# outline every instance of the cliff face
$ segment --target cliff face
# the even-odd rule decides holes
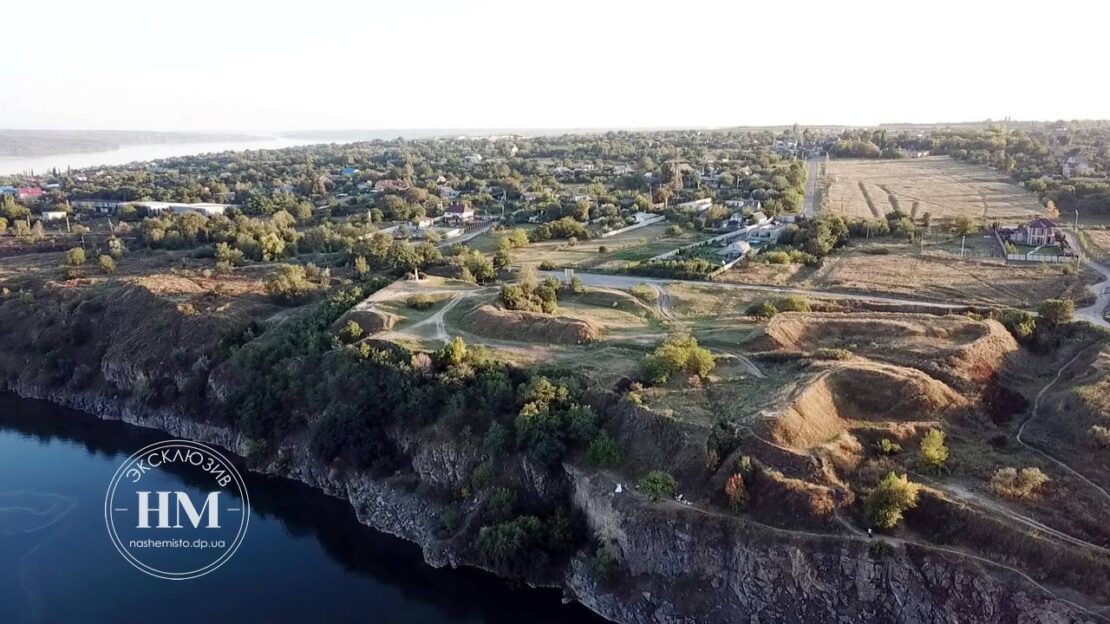
[[[592,564],[593,551],[579,553],[562,572],[562,584],[571,595],[595,611],[617,622],[729,623],[734,622],[1039,622],[1050,623],[1093,622],[1083,611],[1044,592],[1015,574],[984,568],[958,555],[899,544],[882,548],[862,537],[785,530],[672,502],[649,503],[633,493],[615,494],[613,480],[602,473],[565,464],[562,473],[539,470],[523,459],[512,471],[523,492],[542,499],[560,495],[569,488],[572,501],[584,514],[593,534],[616,555],[615,572],[608,581],[600,582]],[[198,420],[196,407],[173,401],[160,402],[161,407],[138,407],[135,395],[139,388],[159,387],[161,396],[173,396],[173,379],[195,369],[193,353],[174,366],[173,342],[164,341],[149,349],[135,343],[134,323],[153,324],[179,336],[204,333],[173,317],[171,309],[156,318],[119,319],[120,315],[104,315],[118,321],[111,329],[96,324],[78,331],[81,306],[58,307],[58,316],[46,321],[28,312],[1,315],[8,324],[5,337],[9,347],[0,351],[0,386],[24,396],[48,400],[95,415],[222,447],[245,457],[255,454],[253,443],[226,424]],[[446,505],[426,491],[456,490],[468,480],[482,455],[472,440],[392,431],[389,436],[411,461],[403,474],[377,478],[362,472],[340,470],[314,459],[300,435],[288,437],[253,469],[297,480],[350,502],[360,521],[376,529],[418,543],[430,565],[478,565],[467,546],[437,535]],[[69,340],[68,346],[53,350],[75,361],[53,367],[66,373],[68,383],[42,365],[28,346],[15,347],[41,323],[57,334],[50,342]],[[207,396],[216,402],[233,391],[235,379],[214,375],[207,378]],[[642,434],[661,443],[674,436],[673,430],[647,428]]]
[[[777,529],[670,503],[647,504],[628,495],[615,494],[611,480],[572,469],[575,501],[586,513],[592,528],[620,555],[623,578],[600,584],[586,560],[576,560],[567,573],[567,586],[588,608],[619,622],[717,623],[752,622],[963,622],[970,623],[1017,622],[1095,622],[1070,605],[1024,582],[1000,581],[961,557],[895,545],[883,549],[865,537],[833,536]]]

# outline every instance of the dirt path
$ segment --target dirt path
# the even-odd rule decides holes
[[[469,294],[462,294],[454,297],[438,311],[427,318],[412,325],[404,331],[411,332],[420,328],[426,325],[433,324],[435,332],[434,338],[443,342],[450,341],[450,335],[446,332],[444,320],[445,314],[469,296]]]
[[[1105,328],[1110,328],[1110,323],[1106,319],[1104,314],[1110,305],[1110,268],[1089,259],[1086,254],[1082,254],[1082,248],[1078,243],[1073,232],[1064,230],[1064,234],[1071,248],[1079,251],[1081,261],[1089,268],[1104,277],[1105,279],[1093,285],[1089,286],[1089,290],[1094,294],[1096,299],[1094,304],[1076,310],[1076,317]]]
[[[731,289],[790,294],[829,299],[843,299],[868,302],[892,304],[912,305],[933,308],[940,310],[956,310],[964,308],[969,304],[941,303],[936,301],[931,301],[820,290],[763,285],[656,278],[584,272],[576,271],[575,275],[580,278],[585,285],[626,289],[638,284],[665,286],[672,283],[690,284],[703,286],[708,284],[723,289]],[[558,278],[563,274],[557,271],[541,271],[542,275]]]
[[[1024,440],[1023,436],[1027,426],[1039,416],[1039,410],[1043,398],[1050,389],[1057,384],[1065,371],[1082,356],[1092,349],[1100,345],[1096,344],[1083,349],[1060,368],[1054,378],[1040,390],[1036,396],[1032,406],[1030,416],[1022,422],[1016,435],[1016,441],[1029,450],[1045,458],[1075,477],[1086,483],[1099,492],[1110,502],[1110,495],[1108,491],[1074,469],[1068,464],[1046,452],[1035,447]]]

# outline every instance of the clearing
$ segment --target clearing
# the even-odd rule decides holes
[[[1006,176],[989,169],[939,156],[914,159],[890,160],[832,160],[827,163],[828,197],[824,204],[824,210],[850,218],[880,218],[897,207],[919,220],[928,212],[934,221],[949,221],[961,216],[991,221],[1021,222],[1039,216],[1048,216],[1036,197],[1010,181]]]

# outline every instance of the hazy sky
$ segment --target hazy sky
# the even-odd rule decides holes
[[[432,0],[284,2],[235,0],[171,2],[145,0],[15,0],[5,3],[0,127],[180,130],[276,130],[343,128],[588,127],[706,126],[1002,119],[1110,118],[1110,88],[1106,81],[1110,6],[1103,2],[890,1],[806,0],[768,1]]]

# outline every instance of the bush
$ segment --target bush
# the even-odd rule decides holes
[[[596,551],[591,564],[595,577],[602,583],[608,582],[612,577],[615,570],[616,562],[615,558],[604,546],[599,546]]]
[[[653,304],[657,302],[659,297],[659,294],[657,290],[646,284],[638,284],[633,286],[629,289],[631,294],[645,303]]]
[[[1089,430],[1089,435],[1094,439],[1096,443],[1105,448],[1110,448],[1110,428],[1098,425],[1093,425]]]
[[[771,264],[777,264],[782,265],[789,264],[791,260],[790,254],[784,251],[778,250],[771,250],[761,253],[758,257],[765,262]]]
[[[576,276],[571,278],[566,287],[569,292],[573,294],[581,294],[585,292],[586,288],[583,282],[579,277]]]
[[[898,443],[894,442],[888,438],[882,438],[877,445],[877,449],[881,455],[894,455],[901,452],[902,448]]]
[[[600,245],[598,249],[598,253],[603,255],[608,253],[609,251],[608,247],[604,245]]]
[[[1074,301],[1066,299],[1047,299],[1038,306],[1038,315],[1048,326],[1054,326],[1066,323],[1072,320],[1075,310],[1075,305]]]
[[[587,452],[590,462],[596,466],[604,468],[610,468],[619,465],[623,459],[623,454],[619,444],[606,430],[599,430],[591,442]]]
[[[789,296],[777,300],[775,306],[779,312],[810,312],[811,308],[807,300],[799,296]]]
[[[1005,467],[997,470],[990,480],[990,488],[997,494],[1013,498],[1025,499],[1032,498],[1042,486],[1048,482],[1049,478],[1039,468],[1033,467],[1024,468],[1019,471],[1012,467]]]
[[[715,365],[714,358],[708,350],[699,346],[696,339],[688,334],[676,334],[668,338],[643,360],[642,366],[645,377],[648,381],[657,384],[665,383],[673,375],[679,372],[683,372],[703,378],[707,377]]]
[[[775,316],[779,311],[775,304],[767,300],[755,302],[748,306],[745,313],[758,318],[769,319]]]
[[[557,295],[559,283],[551,278],[547,278],[537,286],[525,281],[520,284],[502,286],[500,293],[500,299],[505,309],[546,313],[550,314],[555,312],[557,308]]]
[[[813,353],[813,357],[817,359],[830,360],[837,360],[841,361],[851,359],[854,355],[850,350],[839,348],[819,348]]]
[[[406,305],[411,308],[417,310],[427,310],[434,306],[436,302],[432,297],[426,294],[417,294],[408,298]]]
[[[673,476],[666,472],[661,470],[655,470],[650,472],[641,479],[638,486],[640,491],[651,498],[652,501],[658,501],[664,498],[669,498],[673,496],[677,487],[677,483]]]
[[[84,249],[79,247],[70,248],[66,253],[66,263],[72,267],[77,267],[85,264],[86,260],[86,254]]]
[[[865,501],[865,508],[870,521],[882,528],[893,528],[902,520],[904,512],[917,506],[918,486],[908,480],[906,475],[898,476],[893,472],[889,472],[879,483]]]
[[[725,484],[724,489],[725,494],[731,508],[736,511],[743,510],[747,505],[749,498],[749,494],[742,474],[737,473],[729,477]]]
[[[306,270],[303,266],[286,264],[280,266],[277,271],[266,278],[264,285],[265,291],[276,299],[285,303],[302,303],[321,290],[321,286],[308,280]]]
[[[942,469],[945,467],[949,452],[945,444],[945,436],[944,432],[938,429],[930,429],[923,438],[920,444],[920,451],[922,459],[926,466],[935,469]]]
[[[361,326],[355,320],[349,320],[344,326],[340,333],[340,336],[343,341],[347,343],[352,343],[358,341],[363,336],[364,332]]]
[[[1007,309],[1001,312],[992,312],[992,317],[1003,325],[1015,338],[1020,340],[1030,338],[1033,334],[1036,328],[1036,318],[1030,313],[1026,311],[1015,309]]]
[[[98,260],[99,264],[99,268],[102,273],[107,275],[114,274],[117,269],[115,261],[110,255],[100,255]]]

